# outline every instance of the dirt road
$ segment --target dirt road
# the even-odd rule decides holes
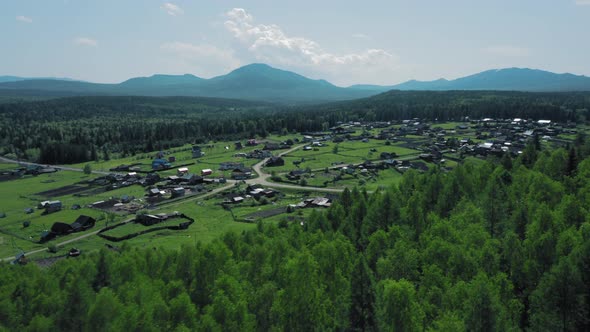
[[[341,193],[344,189],[314,187],[308,186],[303,186],[291,184],[285,184],[270,182],[267,179],[272,175],[263,172],[262,168],[269,158],[267,158],[253,165],[253,170],[258,174],[257,178],[245,180],[245,183],[251,185],[258,184],[266,187],[290,189],[305,191],[325,192],[334,193]],[[194,201],[207,198],[234,187],[237,181],[233,180],[227,180],[227,185],[222,187],[217,188],[205,194],[177,201],[177,202],[167,204],[163,202],[162,206],[169,207],[185,203],[188,201]],[[61,247],[88,237],[98,234],[101,230],[97,230],[56,244],[56,246]],[[28,165],[40,165],[35,163],[22,162],[6,158],[0,156],[0,161],[4,162]],[[305,145],[299,145],[280,153],[276,156],[281,156],[293,152]],[[34,254],[47,251],[47,248],[43,248],[24,253],[27,257]],[[63,166],[52,166],[65,170],[82,172],[82,169]],[[8,257],[0,260],[1,261],[12,261],[16,257]],[[109,174],[108,172],[92,171],[96,174]],[[133,221],[135,219],[127,219],[125,223]]]
[[[307,186],[303,186],[292,184],[285,184],[272,182],[268,181],[271,175],[266,173],[262,169],[263,165],[267,162],[269,158],[267,158],[253,166],[253,170],[258,174],[258,177],[253,179],[249,179],[245,181],[248,184],[258,184],[266,187],[279,188],[300,190],[307,191],[327,192],[332,193],[341,193],[343,189],[330,188],[326,188]],[[277,155],[282,156],[297,150],[305,145],[299,145]]]
[[[79,172],[83,172],[84,170],[80,168],[75,168],[67,166],[55,165],[40,164],[36,163],[20,161],[7,158],[3,157],[0,157],[0,162],[8,163],[12,163],[21,165],[42,166],[46,166],[53,167],[57,169],[71,171]],[[92,174],[106,175],[114,173],[115,172],[95,171],[93,169]]]

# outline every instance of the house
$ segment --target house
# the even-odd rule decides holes
[[[270,151],[266,150],[259,150],[257,149],[247,154],[246,158],[261,159],[268,158],[272,156],[272,154]]]
[[[164,193],[157,188],[153,188],[148,190],[148,196],[153,197],[160,196]]]
[[[536,134],[537,134],[543,130],[539,129],[530,129],[528,130],[527,130],[523,133],[525,137],[526,136],[531,137],[535,135]]]
[[[341,169],[341,171],[347,174],[354,174],[355,171],[354,166],[355,165],[349,165],[347,166],[343,166]]]
[[[180,178],[180,183],[185,183],[190,185],[194,185],[203,183],[204,181],[203,177],[195,174],[186,174],[181,177]]]
[[[331,206],[331,199],[326,197],[315,197],[317,198],[312,198],[306,199],[303,201],[297,204],[296,207],[300,208],[317,207],[324,207],[326,208]]]
[[[219,170],[223,171],[230,170],[237,168],[245,167],[243,163],[233,162],[222,162],[221,164],[220,162]]]
[[[172,175],[174,176],[168,176],[167,179],[169,182],[170,183],[176,184],[181,182],[181,178],[178,176]]]
[[[266,197],[270,198],[275,196],[276,192],[274,190],[270,189],[266,189],[262,188],[259,186],[254,187],[254,186],[250,187],[250,185],[247,189],[248,194],[258,200],[258,199],[262,197]]]
[[[238,141],[234,143],[235,149],[237,150],[241,150],[243,147],[242,143],[239,141]]]
[[[470,138],[463,138],[459,141],[460,145],[471,144],[472,142]]]
[[[123,171],[128,171],[130,170],[130,166],[128,165],[122,164],[113,168],[111,168],[108,170],[114,172]]]
[[[247,146],[254,146],[258,145],[258,141],[257,143],[256,139],[249,139],[246,143]]]
[[[224,203],[235,204],[236,204],[240,203],[244,201],[244,197],[240,194],[236,193],[229,193],[225,195],[225,199]]]
[[[162,222],[168,219],[168,215],[164,214],[150,215],[152,214],[142,214],[136,216],[135,223],[138,223],[144,226],[149,226],[157,224]]]
[[[252,175],[251,169],[243,167],[241,168],[237,168],[233,170],[232,171],[231,178],[235,180],[242,180],[249,179]]]
[[[48,166],[34,165],[29,165],[25,171],[24,175],[25,174],[37,175],[42,174],[49,173],[53,173],[58,171],[58,169],[53,167]]]
[[[232,198],[232,203],[238,204],[239,203],[243,202],[244,200],[244,198],[240,196],[237,196]]]
[[[265,143],[263,150],[271,151],[280,149],[281,148],[280,144],[267,142],[268,143]]]
[[[143,186],[150,186],[155,184],[161,180],[160,176],[156,173],[150,173],[143,179],[141,179],[139,183]]]
[[[95,226],[96,220],[93,218],[88,216],[82,215],[80,215],[76,220],[75,222],[70,225],[72,230],[72,232],[78,232],[82,231],[87,230]]]
[[[281,157],[271,157],[266,161],[265,166],[268,167],[284,166],[285,162],[283,158]]]
[[[57,201],[49,201],[41,202],[41,208],[45,209],[46,210],[42,213],[44,214],[48,214],[54,212],[60,211],[62,207],[62,205],[61,201],[55,200]]]
[[[300,179],[302,175],[306,173],[306,172],[307,171],[299,169],[301,170],[293,170],[289,172],[286,176],[289,180],[293,181],[298,180]]]
[[[212,174],[212,170],[210,169],[202,169],[201,172],[201,176],[207,176]]]
[[[271,198],[275,196],[277,192],[275,190],[271,189],[264,189],[262,192],[262,194],[263,196]]]
[[[189,170],[187,167],[182,167],[177,170],[177,174],[179,177],[184,175],[187,174],[188,174]]]
[[[166,160],[161,158],[157,158],[152,161],[152,169],[155,170],[166,169],[171,167],[171,164]]]
[[[376,169],[377,167],[377,165],[372,162],[373,161],[367,160],[363,162],[362,165],[359,165],[359,168],[372,169]]]
[[[390,159],[392,159],[398,156],[397,155],[395,152],[382,152],[380,155],[380,159],[385,160]]]
[[[174,156],[170,156],[168,159],[169,162],[171,163],[176,162],[176,157]]]
[[[172,198],[174,198],[181,197],[185,195],[185,189],[182,187],[179,187],[172,189]]]
[[[21,252],[16,255],[14,260],[10,263],[13,265],[25,265],[27,264],[27,260],[24,252]]]
[[[77,232],[85,231],[95,226],[96,220],[90,216],[80,215],[71,225],[66,223],[61,222],[57,222],[53,224],[50,231],[43,232],[41,236],[40,243],[43,243],[53,239],[58,236],[61,236]]]
[[[432,154],[424,153],[422,154],[420,154],[419,157],[421,159],[428,162],[432,162],[433,160],[434,159]]]
[[[194,145],[193,147],[192,145],[192,157],[195,158],[199,158],[203,156],[205,154],[202,151],[200,146],[198,146]]]

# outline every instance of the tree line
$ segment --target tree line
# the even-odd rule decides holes
[[[399,184],[370,193],[358,189],[346,190],[328,210],[314,211],[302,222],[259,223],[255,230],[225,235],[206,244],[187,245],[178,250],[123,247],[119,253],[105,249],[43,269],[31,264],[24,266],[1,266],[0,275],[0,329],[27,331],[60,330],[197,331],[304,331],[327,330],[358,331],[582,331],[590,329],[590,219],[590,144],[580,140],[568,150],[541,151],[532,143],[517,160],[506,156],[481,162],[467,162],[448,172],[435,168],[424,174],[408,170]]]
[[[76,163],[100,159],[108,155],[125,156],[178,146],[188,143],[199,143],[214,140],[232,140],[266,136],[271,133],[277,134],[326,130],[340,122],[357,121],[387,121],[417,118],[434,121],[462,120],[466,117],[477,118],[504,118],[546,119],[562,122],[572,121],[583,122],[590,119],[590,93],[543,93],[464,91],[436,92],[393,91],[366,99],[313,106],[283,106],[260,103],[207,98],[103,97],[79,97],[40,101],[0,104],[0,154],[46,163]]]

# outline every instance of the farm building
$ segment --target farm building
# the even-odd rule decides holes
[[[201,149],[201,147],[194,145],[196,146],[192,146],[192,157],[194,158],[198,158],[203,156],[204,154]]]
[[[232,171],[231,178],[237,180],[242,180],[249,179],[252,175],[251,169],[243,167],[241,168],[237,168],[233,170]]]
[[[62,205],[61,201],[56,200],[54,201],[44,201],[39,204],[38,208],[46,210],[42,213],[44,214],[48,214],[54,212],[60,211],[62,207]]]
[[[84,231],[94,227],[96,220],[90,216],[81,215],[71,224],[61,222],[57,222],[53,224],[49,232],[44,232],[41,236],[40,242],[43,243],[53,239],[58,236],[61,236],[73,233],[78,232]]]
[[[237,168],[245,167],[243,163],[235,162],[222,162],[221,164],[220,162],[219,170],[223,171],[230,170]]]
[[[157,188],[153,188],[148,190],[148,196],[152,197],[156,196],[160,196],[166,193]]]
[[[270,157],[265,164],[266,167],[272,167],[279,166],[283,166],[285,163],[284,159],[280,157]]]
[[[182,187],[179,187],[172,189],[172,198],[174,198],[181,197],[185,195],[185,189]]]
[[[171,165],[167,160],[159,158],[152,160],[152,169],[156,170],[161,169],[165,169],[171,167]]]
[[[317,198],[312,198],[306,199],[303,201],[297,204],[296,207],[300,208],[317,207],[326,207],[326,208],[331,206],[331,199],[326,197],[315,197]]]

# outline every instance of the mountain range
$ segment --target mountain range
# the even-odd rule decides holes
[[[522,91],[542,92],[590,91],[590,77],[567,74],[558,74],[541,70],[522,68],[512,68],[491,70],[452,80],[441,79],[432,81],[420,81],[412,80],[396,85],[387,86],[371,85],[355,85],[348,87],[338,87],[324,80],[313,80],[292,72],[274,68],[264,64],[250,64],[224,75],[206,79],[189,74],[181,75],[157,75],[133,78],[118,84],[102,84],[55,78],[26,78],[11,76],[0,76],[0,95],[9,96],[33,95],[55,97],[89,95],[128,95],[151,96],[193,96],[227,98],[287,103],[312,103],[354,99],[366,97],[390,90],[480,90]]]

